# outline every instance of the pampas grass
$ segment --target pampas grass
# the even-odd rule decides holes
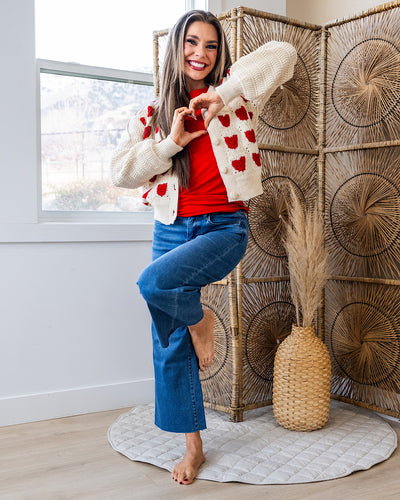
[[[312,326],[314,316],[322,300],[322,294],[326,281],[326,272],[327,254],[324,244],[324,227],[323,220],[316,207],[306,213],[296,193],[291,189],[286,237],[284,243],[288,258],[291,294],[296,311],[297,326],[310,327]],[[300,315],[303,319],[300,325]]]

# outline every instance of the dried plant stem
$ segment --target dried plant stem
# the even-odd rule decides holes
[[[312,211],[306,213],[303,208],[299,199],[292,188],[289,215],[289,220],[285,242],[285,247],[287,252],[292,300],[296,309],[297,326],[312,327],[313,318],[322,300],[322,293],[326,280],[326,252],[324,244],[324,227],[322,218],[315,207]],[[300,325],[300,312],[302,317],[302,325]]]

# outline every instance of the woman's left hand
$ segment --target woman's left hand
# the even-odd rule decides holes
[[[206,108],[208,111],[207,115],[204,121],[204,125],[207,130],[209,124],[211,120],[224,106],[224,104],[218,93],[215,91],[210,91],[202,94],[192,99],[189,104],[189,109],[192,113],[194,117],[198,109]]]

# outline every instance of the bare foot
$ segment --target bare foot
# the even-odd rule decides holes
[[[214,327],[215,315],[210,309],[204,308],[203,311],[204,315],[201,321],[194,325],[188,326],[195,351],[199,361],[199,367],[202,372],[204,369],[212,363],[214,356]]]
[[[200,436],[200,432],[192,433],[186,435],[187,451],[182,461],[176,465],[172,473],[172,478],[180,484],[187,485],[191,484],[195,478],[201,465],[205,462],[205,458],[202,447],[202,442]]]

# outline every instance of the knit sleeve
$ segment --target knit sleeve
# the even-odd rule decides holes
[[[127,135],[120,143],[114,153],[111,160],[111,181],[115,186],[135,189],[143,185],[156,175],[164,173],[172,167],[172,157],[184,148],[179,147],[170,137],[158,141],[149,118],[149,112],[144,109],[130,120],[128,126]],[[148,111],[152,107],[147,107]]]
[[[233,99],[241,95],[248,99],[256,102],[256,105],[263,103],[270,97],[277,87],[292,78],[297,57],[297,53],[294,47],[290,44],[286,42],[270,41],[249,54],[240,58],[232,66],[230,70],[230,76],[219,86],[215,88],[225,105]]]

